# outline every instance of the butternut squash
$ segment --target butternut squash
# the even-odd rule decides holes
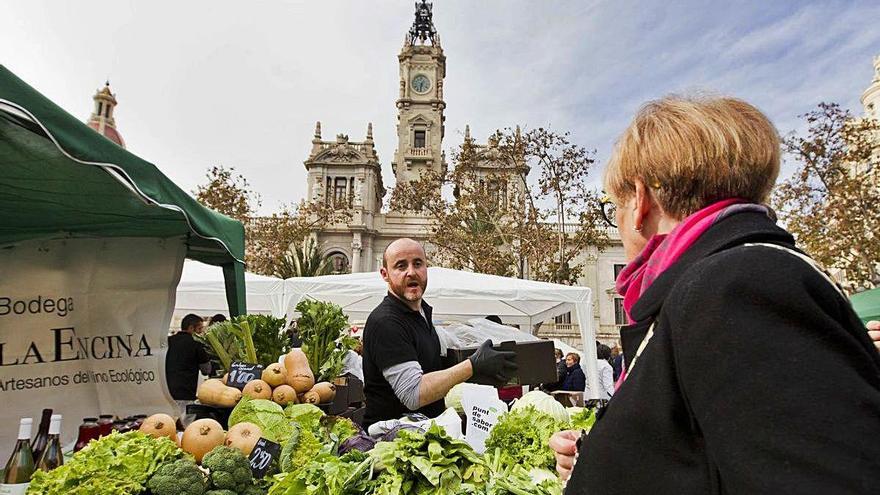
[[[272,395],[272,389],[267,383],[260,379],[256,379],[248,382],[242,390],[242,395],[255,399],[271,399]]]
[[[286,383],[286,375],[287,373],[285,367],[279,363],[274,363],[270,365],[262,372],[261,379],[274,388]]]
[[[336,392],[336,386],[328,382],[321,382],[316,384],[311,390],[317,393],[320,399],[320,403],[327,403],[332,402],[335,396]]]
[[[205,418],[194,421],[184,431],[181,443],[181,448],[195,457],[196,461],[200,463],[203,457],[214,448],[224,443],[225,433],[220,424],[216,420]]]
[[[307,392],[314,386],[315,382],[314,376],[309,366],[308,360],[302,349],[292,349],[285,357],[284,362],[284,367],[287,372],[287,377],[286,382],[295,389],[298,394]]]
[[[280,385],[273,390],[272,396],[272,400],[276,403],[282,406],[285,406],[291,403],[295,404],[298,403],[296,392],[291,386],[284,384],[285,385]]]
[[[242,396],[242,392],[235,388],[224,385],[219,379],[208,379],[199,386],[197,390],[197,397],[200,403],[207,405],[219,407],[234,407],[240,400]]]
[[[304,394],[303,402],[309,404],[314,404],[316,405],[321,403],[319,394],[315,390],[310,390]]]

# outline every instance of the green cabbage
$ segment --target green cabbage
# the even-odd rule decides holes
[[[244,396],[232,411],[228,421],[230,427],[242,422],[250,422],[261,428],[263,438],[277,443],[282,444],[294,433],[294,427],[286,416],[283,407],[269,400],[261,399],[254,399]]]
[[[565,423],[570,421],[569,415],[564,406],[550,395],[538,390],[534,390],[527,393],[515,402],[511,409],[513,411],[531,406],[541,412],[548,414],[558,421]]]
[[[445,404],[446,408],[453,408],[460,414],[464,414],[463,407],[461,403],[462,393],[464,389],[465,383],[459,383],[451,388],[445,397]]]

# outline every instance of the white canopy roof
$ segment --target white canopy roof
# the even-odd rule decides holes
[[[174,314],[178,317],[188,313],[194,313],[206,317],[219,313],[228,314],[222,268],[186,259],[178,287]],[[283,315],[286,307],[284,296],[284,281],[278,278],[263,276],[246,272],[245,277],[247,308],[249,313],[275,314],[277,316]]]
[[[439,267],[429,267],[428,272],[428,284],[425,299],[434,309],[434,318],[438,320],[451,320],[466,321],[471,318],[497,314],[505,324],[517,324],[527,331],[534,325],[559,315],[575,311],[576,303],[590,303],[590,289],[468,272]],[[377,272],[288,279],[284,281],[285,290],[290,298],[289,311],[304,297],[331,301],[341,306],[346,314],[354,320],[363,321],[388,293],[387,285]]]
[[[530,332],[533,326],[559,315],[570,312],[576,317],[584,344],[594,342],[595,338],[592,321],[591,289],[584,287],[570,286],[454,270],[440,267],[429,267],[428,272],[428,286],[424,299],[434,308],[433,319],[464,321],[477,317],[496,315],[506,324],[520,325],[521,329]],[[305,297],[339,304],[352,321],[362,323],[387,294],[387,286],[378,272],[283,279],[246,274],[247,309],[252,313],[271,313],[277,316],[293,315],[297,304]],[[190,312],[205,315],[226,311],[225,291],[221,270],[187,260],[177,293],[178,297],[175,313]],[[591,389],[598,390],[595,366],[591,366],[587,374]],[[595,363],[595,345],[584,345],[587,363]]]

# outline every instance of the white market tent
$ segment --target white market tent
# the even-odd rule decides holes
[[[186,259],[177,289],[174,319],[179,320],[184,314],[193,313],[206,317],[219,313],[228,314],[228,306],[223,306],[226,290],[222,272],[217,267]],[[284,298],[284,283],[282,279],[245,272],[245,280],[247,307],[249,313],[268,314],[283,316],[286,308],[286,302]]]
[[[436,321],[464,321],[496,314],[506,325],[517,325],[528,333],[536,325],[557,316],[571,312],[576,319],[581,330],[582,343],[595,342],[590,288],[571,286],[467,272],[432,266],[428,270],[428,287],[424,299],[434,308],[433,317]],[[294,315],[296,306],[304,297],[337,303],[352,321],[363,322],[387,294],[387,285],[377,272],[283,279],[246,274],[247,306],[250,312],[272,313],[276,316]],[[178,290],[178,302],[175,315],[181,310],[207,315],[223,311],[226,296],[221,273],[211,274],[203,270],[189,272],[186,265]],[[598,390],[595,345],[584,345],[584,360],[587,364],[587,379],[591,390]]]

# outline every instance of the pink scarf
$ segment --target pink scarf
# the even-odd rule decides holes
[[[724,212],[730,206],[745,202],[739,199],[726,199],[712,204],[688,216],[669,233],[654,235],[649,241],[641,253],[621,271],[616,281],[616,290],[624,297],[623,306],[630,324],[634,323],[630,312],[635,303],[659,275],[676,262],[679,258]],[[625,369],[616,383],[616,387],[620,386],[626,375]]]

